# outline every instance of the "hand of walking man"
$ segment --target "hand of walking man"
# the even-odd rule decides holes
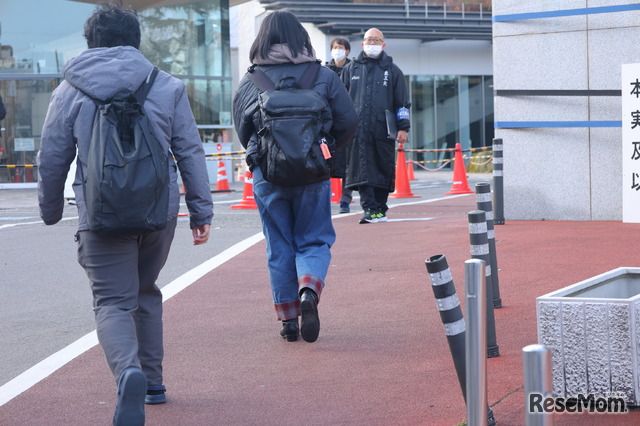
[[[209,237],[210,231],[210,227],[209,223],[204,225],[198,226],[192,229],[193,239],[194,237],[193,245],[199,245],[207,243]]]

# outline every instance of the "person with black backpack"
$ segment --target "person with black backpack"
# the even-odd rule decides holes
[[[61,221],[65,202],[63,194],[66,177],[77,150],[77,169],[73,186],[78,207],[78,260],[88,276],[93,296],[97,335],[117,385],[117,403],[113,419],[114,425],[143,425],[145,419],[144,404],[158,404],[166,401],[163,368],[162,294],[155,282],[167,259],[177,223],[180,199],[177,171],[179,170],[186,190],[186,200],[194,246],[208,242],[213,210],[210,187],[203,148],[184,85],[181,81],[154,67],[140,52],[140,25],[135,11],[123,8],[121,0],[109,3],[100,3],[85,24],[84,31],[88,49],[66,63],[63,72],[64,80],[53,92],[43,128],[38,159],[39,173],[38,192],[41,217],[47,226]]]
[[[253,175],[253,188],[267,242],[267,261],[276,316],[283,323],[279,334],[288,341],[296,341],[299,333],[306,342],[315,342],[321,329],[317,306],[324,286],[331,256],[330,249],[336,237],[331,218],[331,193],[332,155],[353,137],[358,125],[357,113],[343,83],[333,71],[321,66],[317,60],[308,34],[294,15],[286,11],[276,11],[266,17],[250,50],[251,67],[240,83],[233,102],[235,126],[241,143],[246,149],[246,161]]]

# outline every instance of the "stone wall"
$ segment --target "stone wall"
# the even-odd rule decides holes
[[[502,138],[504,147],[504,219],[527,220],[622,220],[621,133],[620,123],[621,117],[621,64],[640,62],[640,49],[632,42],[640,37],[640,11],[636,5],[621,5],[622,0],[566,0],[561,2],[508,0],[493,0],[493,44],[496,138]]]

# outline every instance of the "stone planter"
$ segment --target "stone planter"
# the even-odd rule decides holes
[[[553,391],[555,396],[567,398],[590,394],[607,397],[612,391],[624,398],[628,405],[640,406],[640,335],[640,268],[622,267],[536,298],[539,342],[551,350],[552,358]]]

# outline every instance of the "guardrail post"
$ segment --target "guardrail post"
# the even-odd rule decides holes
[[[495,213],[494,218],[494,224],[499,225],[505,224],[504,214],[503,193],[503,141],[499,138],[493,138],[493,172],[494,194]]]
[[[552,395],[551,353],[544,345],[538,344],[527,345],[522,349],[523,355],[524,384],[525,404],[525,417],[527,426],[550,426],[554,425],[552,413],[537,412],[533,412],[532,402],[531,397],[541,397],[545,400]]]
[[[485,211],[487,226],[487,236],[488,240],[490,261],[493,304],[494,308],[501,308],[502,306],[499,287],[499,278],[497,262],[497,254],[496,247],[493,215],[491,195],[491,187],[489,183],[483,182],[476,184],[476,197],[478,210]]]
[[[486,298],[486,312],[487,358],[499,357],[499,347],[496,341],[495,319],[494,314],[492,284],[491,271],[487,233],[486,216],[484,211],[476,210],[468,213],[468,217],[470,238],[470,250],[472,258],[481,260],[486,263],[486,268],[484,268],[487,283],[485,292]]]
[[[486,364],[485,352],[486,344],[486,300],[485,261],[478,259],[472,259],[465,262],[465,275],[466,313],[469,325],[466,335],[466,363],[467,379],[466,384],[467,406],[467,422],[469,426],[484,426],[488,424],[486,415],[487,399]]]

